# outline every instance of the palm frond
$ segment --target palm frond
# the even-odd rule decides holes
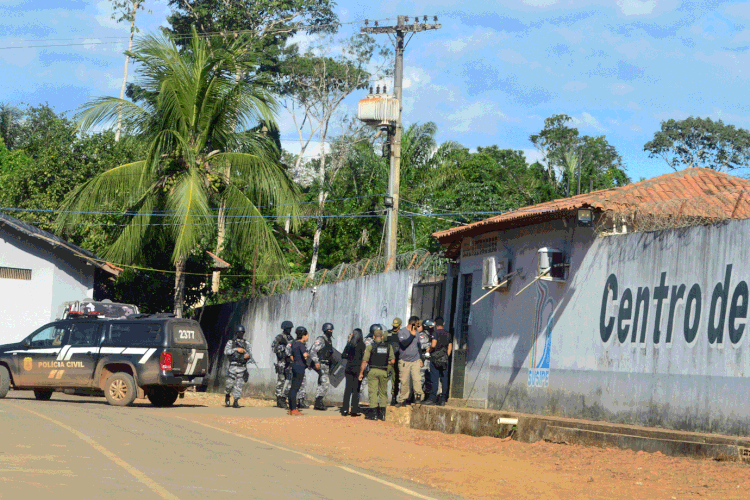
[[[230,173],[229,177],[235,185],[241,184],[246,186],[245,191],[246,195],[254,199],[260,198],[275,206],[274,210],[278,218],[292,216],[292,222],[296,225],[298,216],[299,188],[288,177],[285,171],[277,164],[260,155],[245,153],[220,153],[210,159],[211,164],[224,168],[228,168]]]
[[[195,167],[191,167],[176,179],[175,185],[168,194],[167,207],[174,215],[168,219],[172,222],[172,231],[174,238],[173,262],[177,262],[180,257],[186,257],[195,250],[203,236],[210,231],[209,202],[204,180],[201,171]]]
[[[128,224],[123,230],[111,247],[105,252],[104,257],[114,262],[126,264],[139,263],[142,259],[144,243],[150,230],[150,225],[152,221],[154,210],[158,204],[158,195],[152,191],[144,196],[141,203],[137,208],[137,213],[133,216]]]
[[[151,186],[151,179],[144,175],[146,161],[138,161],[115,167],[98,175],[75,189],[66,197],[61,206],[61,213],[57,221],[58,227],[79,221],[83,215],[77,212],[84,212],[108,210],[126,210],[136,203]]]
[[[255,254],[250,249],[256,250],[263,268],[270,274],[281,274],[287,272],[284,256],[272,231],[258,209],[248,197],[232,183],[225,187],[224,197],[228,211],[232,216],[227,226],[230,237],[234,244],[244,251],[236,252],[247,264],[251,263],[252,258]]]

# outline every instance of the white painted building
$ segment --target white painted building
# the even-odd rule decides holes
[[[59,237],[0,212],[0,344],[18,341],[44,324],[55,319],[60,305],[64,302],[94,297],[96,280],[117,274],[117,269],[105,263],[89,252],[67,242]]]

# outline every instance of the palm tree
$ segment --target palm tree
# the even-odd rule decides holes
[[[121,112],[123,129],[145,143],[145,157],[139,161],[118,166],[97,176],[81,186],[66,199],[63,210],[70,212],[98,211],[107,208],[123,211],[128,223],[104,257],[126,264],[139,262],[150,240],[168,238],[173,245],[172,259],[175,269],[174,313],[182,318],[184,306],[184,273],[187,260],[200,244],[227,233],[236,256],[244,259],[253,254],[264,269],[281,274],[285,272],[282,253],[260,209],[260,200],[276,206],[275,215],[284,218],[299,197],[296,188],[275,160],[278,153],[272,142],[261,132],[237,132],[237,128],[263,123],[272,128],[276,103],[263,87],[247,78],[237,79],[239,65],[253,63],[236,54],[247,54],[247,40],[240,37],[228,44],[219,39],[208,40],[194,33],[191,43],[181,52],[171,38],[148,36],[139,41],[130,56],[139,64],[138,82],[147,97],[142,105],[112,97],[96,98],[82,106],[79,115],[81,129],[114,122]],[[60,228],[81,218],[77,213],[63,213],[58,220]]]

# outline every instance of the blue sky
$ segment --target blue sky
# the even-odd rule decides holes
[[[634,181],[671,171],[661,160],[650,160],[642,148],[666,118],[712,117],[750,130],[750,103],[747,97],[750,80],[750,4],[741,2],[656,0],[579,1],[575,0],[507,0],[501,3],[478,0],[438,0],[407,2],[384,0],[380,2],[340,1],[336,11],[343,22],[392,18],[397,14],[438,16],[443,29],[416,35],[408,46],[405,61],[404,122],[436,121],[439,141],[455,140],[470,148],[493,145],[526,151],[529,159],[537,158],[527,137],[543,128],[544,118],[559,113],[569,114],[583,135],[605,135],[621,154]],[[118,95],[121,82],[128,27],[110,20],[110,2],[0,0],[0,75],[0,101],[21,104],[49,103],[59,111],[71,111],[90,98],[105,94]],[[138,23],[143,31],[152,31],[163,23],[168,11],[165,1],[146,1],[147,12],[139,13]],[[84,44],[41,48],[17,48],[38,44]],[[359,24],[342,27],[342,35],[358,31]],[[347,103],[352,110],[360,94]],[[279,122],[285,126],[290,120],[280,115]],[[293,136],[290,128],[283,136]]]

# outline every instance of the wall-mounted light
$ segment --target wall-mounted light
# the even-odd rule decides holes
[[[579,226],[583,226],[588,227],[592,225],[594,216],[593,210],[589,208],[579,208],[577,211],[577,222]]]
[[[393,197],[389,196],[386,196],[384,199],[384,203],[385,207],[390,209],[394,207],[394,201]]]

